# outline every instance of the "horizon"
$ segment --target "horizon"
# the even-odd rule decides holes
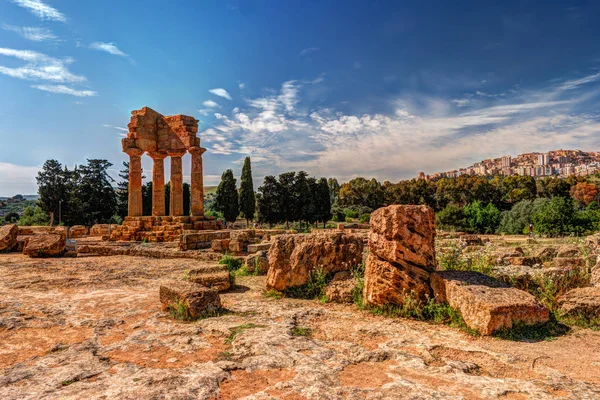
[[[565,149],[600,151],[600,84],[600,45],[595,42],[600,6],[575,1],[567,6],[526,4],[486,6],[472,1],[401,4],[389,1],[375,4],[337,1],[284,4],[267,1],[244,1],[165,4],[150,0],[143,8],[128,3],[108,8],[100,4],[67,0],[0,0],[0,118],[0,197],[37,193],[35,176],[45,160],[52,158],[71,168],[92,157],[112,161],[111,175],[115,178],[127,156],[121,152],[120,140],[132,110],[147,106],[164,115],[185,114],[200,120],[198,135],[207,151],[204,156],[205,186],[215,186],[224,170],[233,169],[237,178],[246,155],[252,159],[255,184],[264,176],[302,169],[315,176],[335,177],[342,182],[358,176],[394,181],[413,178],[421,171],[432,173],[460,168],[488,158]],[[189,155],[184,158],[184,175],[189,183]],[[143,170],[151,171],[151,158],[143,157]]]

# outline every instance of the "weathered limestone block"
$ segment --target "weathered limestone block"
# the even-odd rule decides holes
[[[90,232],[89,235],[92,236],[105,236],[109,235],[109,224],[95,224],[90,228]],[[111,233],[116,230],[119,226],[120,225],[114,224],[110,224],[110,227]]]
[[[23,254],[33,257],[45,257],[60,256],[65,252],[66,240],[65,235],[52,233],[53,234],[42,234],[31,236],[28,241],[23,251]]]
[[[364,278],[364,289],[363,293],[365,301],[370,305],[381,306],[389,304],[398,305],[404,304],[406,297],[411,296],[419,300],[424,301],[431,297],[430,278],[430,273],[423,269],[409,265],[400,265],[381,259],[372,253],[370,253],[366,262]]]
[[[556,257],[558,252],[558,250],[554,247],[543,247],[534,252],[534,256],[538,258],[542,261],[545,262],[550,261]]]
[[[555,268],[568,269],[577,269],[584,268],[586,264],[585,260],[583,258],[565,257],[558,257],[553,260],[552,264]]]
[[[373,211],[370,221],[371,231],[369,237],[369,247],[372,253],[384,260],[398,264],[402,267],[418,267],[432,272],[436,268],[435,247],[435,215],[433,210],[428,206],[405,205],[393,205]]]
[[[85,236],[86,234],[86,227],[82,225],[76,225],[69,228],[69,238],[80,238]]]
[[[536,257],[519,256],[517,257],[507,257],[504,259],[508,264],[513,265],[522,265],[531,266],[543,264],[541,259]]]
[[[241,241],[236,239],[232,239],[229,243],[229,251],[236,253],[238,253],[246,251],[247,247],[247,242]]]
[[[484,245],[482,240],[479,236],[475,235],[461,235],[460,237],[460,241],[461,241],[463,245],[470,246],[480,246]]]
[[[598,256],[597,261],[594,267],[592,267],[591,272],[591,283],[593,286],[600,287],[600,256]]]
[[[219,292],[229,289],[231,286],[229,273],[225,265],[217,264],[212,266],[200,268],[196,268],[186,271],[186,276],[188,281],[199,284],[206,287],[215,289]]]
[[[248,241],[256,236],[256,232],[253,230],[250,229],[246,230],[232,230],[230,234],[231,239],[235,240],[244,241]]]
[[[452,307],[460,312],[466,324],[483,335],[490,335],[501,328],[511,328],[515,323],[532,324],[543,323],[549,321],[549,311],[538,302],[535,297],[524,291],[509,286],[485,275],[477,272],[467,271],[440,271],[431,273],[431,285],[437,302],[447,303]]]
[[[583,288],[576,288],[571,290],[563,295],[557,300],[560,307],[560,311],[565,315],[577,317],[597,318],[600,317],[600,287],[587,287]]]
[[[326,233],[286,235],[280,235],[273,239],[273,244],[269,251],[269,269],[266,284],[267,288],[282,290],[307,283],[312,272],[321,269],[326,273],[336,272],[348,270],[362,262],[363,243],[360,239],[353,235],[337,232],[335,233]]]
[[[190,318],[197,319],[203,317],[213,316],[222,308],[220,298],[217,290],[205,287],[195,283],[183,281],[172,281],[161,284],[159,291],[159,295],[163,310],[167,310],[173,307],[177,304],[183,305],[188,310]]]
[[[10,251],[16,245],[18,232],[19,230],[17,224],[10,224],[12,225],[7,225],[0,227],[0,252],[6,251]]]
[[[248,244],[247,248],[247,252],[250,253],[255,253],[261,251],[268,251],[270,248],[272,244],[271,242],[267,242],[265,243]]]
[[[211,241],[211,249],[214,251],[219,252],[223,252],[228,250],[229,249],[230,239],[216,239]]]
[[[582,256],[581,251],[578,247],[574,246],[560,246],[562,247],[558,248],[556,257],[561,258],[573,258],[580,257]]]
[[[246,257],[245,264],[246,270],[251,273],[255,273],[255,269],[258,268],[258,274],[266,274],[269,268],[268,253],[265,251],[258,251],[257,253],[251,254]]]
[[[349,271],[343,271],[335,274],[332,280],[326,287],[326,296],[329,302],[344,303],[352,303],[353,300],[352,295],[353,290],[355,286],[355,282],[354,279]]]

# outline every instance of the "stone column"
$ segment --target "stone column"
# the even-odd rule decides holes
[[[152,216],[165,216],[165,201],[164,188],[165,184],[164,179],[164,160],[168,154],[160,152],[158,153],[148,153],[153,160],[153,167],[152,186],[153,190],[152,197]]]
[[[141,158],[143,151],[138,148],[130,148],[125,151],[130,156],[129,169],[128,198],[128,216],[133,217],[142,216],[143,212],[142,205],[142,169]]]
[[[206,150],[205,148],[197,147],[193,147],[189,149],[191,156],[191,212],[192,216],[204,216],[204,201],[203,178],[203,172],[202,155]]]
[[[170,197],[170,216],[183,216],[183,182],[182,161],[182,157],[186,152],[169,152],[168,154],[171,159]]]

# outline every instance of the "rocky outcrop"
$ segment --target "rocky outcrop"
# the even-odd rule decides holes
[[[248,272],[259,275],[263,275],[266,274],[269,268],[268,253],[265,251],[258,251],[257,253],[251,254],[246,257],[245,263],[245,267]],[[258,271],[255,270],[258,268]]]
[[[408,295],[425,302],[431,294],[429,283],[429,273],[436,269],[435,247],[435,216],[433,210],[426,206],[412,206],[394,205],[379,209],[371,214],[371,232],[369,236],[369,248],[371,252],[367,258],[365,269],[365,284],[363,294],[367,304],[378,306],[403,304]]]
[[[279,235],[273,239],[273,244],[268,252],[269,268],[266,284],[267,288],[278,290],[284,290],[291,287],[303,285],[308,282],[312,272],[318,270],[328,273],[346,271],[362,262],[363,242],[354,235],[335,232],[337,233],[328,233],[285,235]]]
[[[64,234],[53,233],[49,234],[42,234],[31,236],[24,247],[23,254],[33,257],[50,257],[59,256],[64,253],[66,244],[66,239]]]
[[[219,295],[217,290],[205,287],[201,285],[194,283],[182,281],[171,281],[160,285],[159,295],[163,310],[172,310],[179,313],[186,313],[180,317],[192,319],[196,319],[204,317],[215,316],[222,307]]]
[[[481,273],[469,271],[439,271],[431,274],[431,284],[436,301],[449,304],[454,309],[460,311],[465,322],[470,328],[475,329],[482,335],[489,335],[503,328],[511,328],[515,323],[528,324],[546,323],[549,319],[549,311],[544,307],[529,293],[509,286]]]
[[[0,227],[0,252],[9,251],[13,249],[17,243],[18,227],[15,223],[11,225],[7,225]]]
[[[584,288],[575,288],[566,293],[558,299],[561,313],[568,316],[590,318],[600,318],[600,287],[586,287]]]
[[[353,299],[352,296],[355,285],[355,281],[352,275],[349,271],[343,271],[335,274],[333,278],[326,287],[325,293],[328,301],[339,303],[352,303]]]
[[[213,288],[219,292],[228,290],[231,286],[230,276],[226,266],[221,264],[207,266],[198,268],[194,268],[186,271],[185,276],[188,281],[202,285],[209,288]]]

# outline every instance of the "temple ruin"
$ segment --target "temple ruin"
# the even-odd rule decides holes
[[[221,224],[213,218],[204,217],[204,195],[202,155],[207,149],[200,147],[200,139],[197,135],[199,122],[194,117],[182,115],[164,116],[146,106],[141,109],[132,111],[127,137],[122,139],[122,148],[129,158],[128,214],[123,224],[112,233],[111,240],[132,240],[169,241],[178,239],[183,230],[222,229]],[[142,157],[146,153],[153,159],[152,180],[152,216],[143,216],[142,191]],[[184,215],[182,157],[187,153],[191,154],[191,190],[190,215]],[[169,216],[166,216],[164,162],[170,156],[170,181]]]

